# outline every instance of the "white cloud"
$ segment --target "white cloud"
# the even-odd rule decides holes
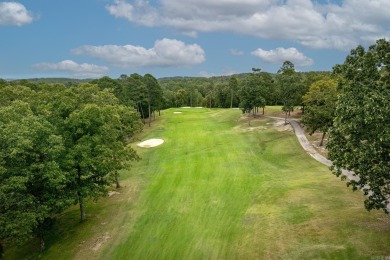
[[[149,5],[147,1],[139,0],[135,0],[133,5],[129,4],[126,0],[114,0],[114,5],[107,5],[106,8],[110,14],[114,15],[115,17],[124,18],[131,22],[136,21],[140,24],[146,26],[151,26],[155,25],[158,21],[158,13],[156,9]]]
[[[200,32],[206,32],[225,31],[255,36],[267,39],[273,39],[292,40],[313,48],[326,48],[349,49],[361,43],[367,43],[367,39],[376,39],[390,34],[390,0],[344,0],[339,5],[330,3],[322,4],[313,0],[188,0],[159,0],[153,5],[151,1],[139,0],[115,0],[112,4],[106,6],[109,13],[119,18],[124,18],[133,23],[145,26],[168,26],[188,35],[195,36]]]
[[[13,25],[22,26],[22,25],[31,23],[33,21],[33,17],[30,11],[28,11],[24,5],[20,3],[16,2],[1,2],[0,5],[0,25]]]
[[[295,65],[300,66],[309,66],[313,64],[313,60],[310,58],[306,57],[303,53],[299,52],[296,48],[275,48],[277,49],[267,51],[260,48],[250,53],[253,55],[268,63],[281,64],[285,61],[288,60],[294,63]]]
[[[235,56],[240,56],[244,55],[244,52],[240,50],[236,49],[230,49],[230,53]]]
[[[58,63],[41,63],[33,65],[33,68],[42,70],[63,71],[70,73],[75,76],[78,77],[97,77],[105,75],[108,72],[109,68],[104,66],[100,66],[92,64],[85,63],[79,64],[71,60],[65,60]]]
[[[71,50],[75,54],[84,54],[104,60],[116,66],[124,68],[129,67],[148,67],[152,66],[167,67],[174,67],[187,66],[199,64],[205,61],[205,54],[203,49],[197,44],[185,44],[184,42],[173,39],[168,39],[164,38],[164,39],[156,41],[153,48],[147,49],[141,46],[127,45],[122,46],[116,45],[91,46],[87,45]]]
[[[200,71],[198,75],[201,77],[206,77],[206,78],[222,76],[230,76],[236,74],[237,74],[237,72],[231,69],[226,69],[221,73],[210,73],[206,71]]]

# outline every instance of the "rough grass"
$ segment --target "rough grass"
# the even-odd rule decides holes
[[[265,109],[265,115],[272,116],[280,117],[284,118],[285,117],[285,113],[286,112],[282,111],[282,106],[266,106]],[[288,118],[299,118],[302,116],[302,112],[300,108],[301,107],[295,107],[294,111],[290,112],[290,116],[289,114]],[[262,109],[259,109],[259,114],[262,114]]]
[[[101,200],[97,203],[90,203],[87,209],[89,213],[87,222],[78,225],[78,208],[71,209],[59,218],[49,242],[50,249],[40,256],[44,259],[269,259],[357,259],[390,256],[390,219],[381,212],[367,212],[363,207],[363,195],[359,192],[352,192],[324,166],[314,160],[302,150],[292,131],[276,131],[271,119],[253,120],[250,129],[238,110],[193,109],[167,109],[153,127],[146,129],[139,139],[164,138],[165,144],[154,148],[136,148],[143,158],[130,172],[123,172],[124,185],[119,194]],[[25,250],[12,251],[12,256],[26,256]],[[183,114],[173,114],[180,110]]]

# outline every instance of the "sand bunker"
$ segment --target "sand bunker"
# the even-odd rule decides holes
[[[183,112],[172,112],[175,114],[181,114]]]
[[[160,145],[165,142],[164,141],[163,139],[151,139],[147,140],[137,144],[137,146],[145,148],[155,147]]]

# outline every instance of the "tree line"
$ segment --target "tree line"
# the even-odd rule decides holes
[[[119,100],[111,89],[103,89],[95,84],[85,83],[69,87],[59,84],[31,83],[24,81],[10,83],[2,80],[0,86],[0,246],[2,250],[4,242],[20,244],[34,237],[40,238],[41,248],[45,249],[44,236],[51,226],[55,215],[61,213],[72,205],[78,204],[80,209],[80,221],[86,220],[85,203],[87,199],[96,199],[107,194],[109,186],[113,183],[120,187],[119,170],[128,167],[130,162],[139,158],[135,151],[128,145],[128,140],[143,127],[140,115],[135,108]]]

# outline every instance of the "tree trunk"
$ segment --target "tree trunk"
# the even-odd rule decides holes
[[[0,259],[3,258],[4,250],[3,244],[1,240],[0,242]]]
[[[117,189],[121,188],[120,182],[119,179],[119,173],[117,172],[116,171],[115,176],[116,187]]]
[[[41,234],[39,235],[40,245],[40,250],[43,251],[45,250],[45,243],[43,234]]]
[[[233,108],[233,90],[231,90],[231,101],[230,108]]]
[[[319,146],[323,146],[324,136],[325,138],[326,132],[323,132],[322,138],[320,143]]]
[[[142,106],[140,103],[138,103],[141,111],[142,119],[142,120],[145,125],[145,119]]]
[[[264,116],[265,112],[265,107],[263,105],[262,109],[262,113]]]
[[[285,114],[285,124],[287,124],[287,115],[288,113],[286,109]]]
[[[159,116],[161,116],[160,109],[158,110]]]
[[[82,194],[79,191],[78,194],[78,199],[80,207],[80,222],[81,222],[85,221],[86,217],[84,205],[84,202]]]
[[[151,124],[151,105],[149,100],[148,104],[149,116],[149,120],[148,125],[150,128]]]

